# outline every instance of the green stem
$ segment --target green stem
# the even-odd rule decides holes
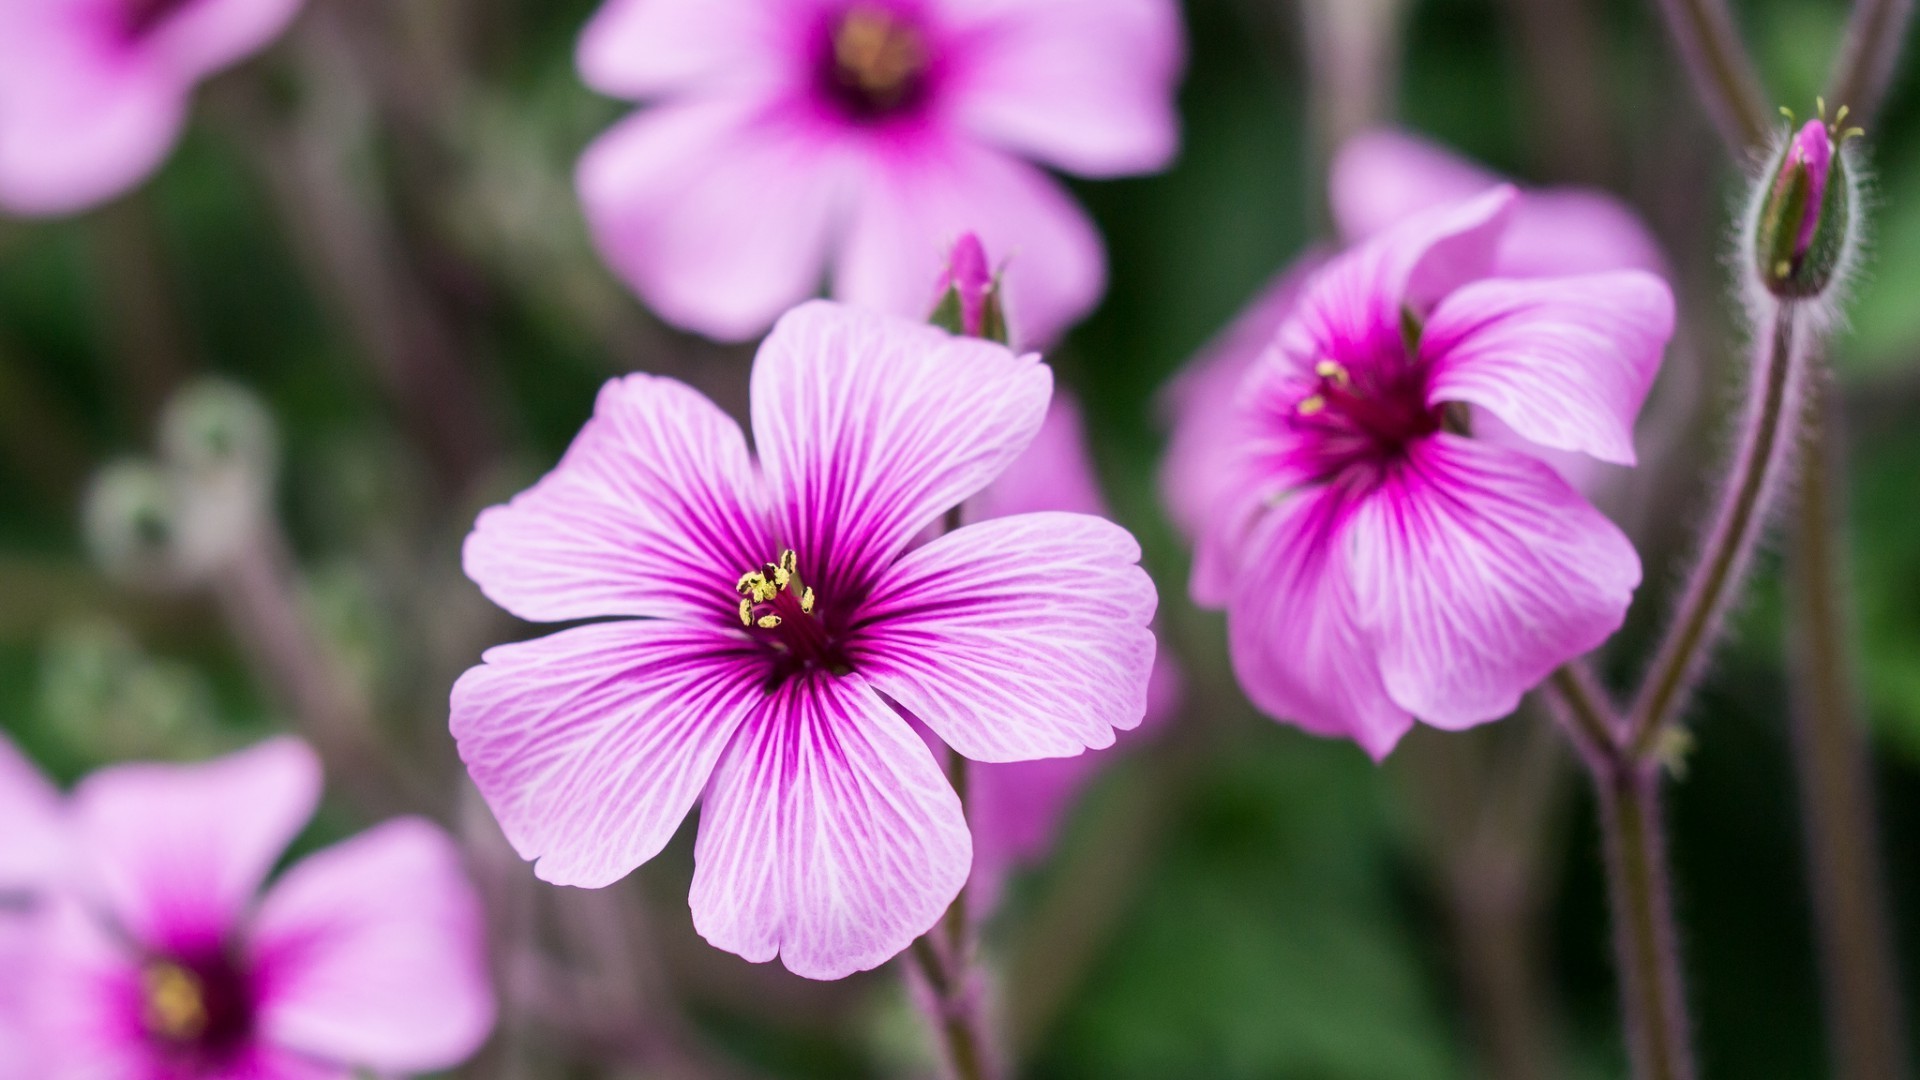
[[[1759,77],[1723,0],[1662,0],[1660,5],[1671,36],[1694,81],[1696,89],[1729,147],[1738,158],[1768,143],[1773,120]]]

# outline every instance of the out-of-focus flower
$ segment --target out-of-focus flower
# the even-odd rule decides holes
[[[51,889],[62,873],[61,860],[67,852],[60,833],[58,792],[4,736],[0,736],[0,822],[5,833],[0,834],[0,968],[7,976],[0,979],[0,1080],[48,1080],[33,1026],[27,1012],[34,998]]]
[[[1466,437],[1465,405],[1489,410],[1530,443],[1624,464],[1634,461],[1632,427],[1673,328],[1672,299],[1663,281],[1640,270],[1540,279],[1489,279],[1517,193],[1504,187],[1460,204],[1424,212],[1332,260],[1308,280],[1270,347],[1241,383],[1237,403],[1246,435],[1221,464],[1231,501],[1213,517],[1197,551],[1192,590],[1198,603],[1227,609],[1232,660],[1242,685],[1262,711],[1316,733],[1352,738],[1377,759],[1386,755],[1417,718],[1453,730],[1498,718],[1552,668],[1601,644],[1619,625],[1641,576],[1638,558],[1627,538],[1551,469],[1529,453]]]
[[[494,649],[454,687],[451,724],[463,758],[513,846],[550,883],[607,886],[659,852],[697,800],[702,804],[691,904],[695,926],[715,946],[820,979],[878,966],[935,924],[968,875],[972,844],[957,798],[908,716],[966,757],[988,763],[1065,756],[1104,746],[1143,717],[1152,662],[1154,591],[1127,531],[1084,514],[1029,514],[970,525],[915,547],[919,535],[1001,473],[1032,441],[1046,412],[1052,378],[1038,359],[900,318],[813,301],[784,316],[759,351],[751,383],[757,465],[738,426],[698,393],[672,380],[633,375],[605,387],[593,417],[554,472],[507,505],[483,512],[464,550],[467,573],[496,603],[525,618],[549,621],[628,616]]]
[[[1021,340],[1047,341],[1094,305],[1104,288],[1104,257],[1095,228],[1066,192],[1025,157],[1086,177],[1116,176],[1159,169],[1172,157],[1178,136],[1171,95],[1184,53],[1177,5],[1167,0],[609,0],[582,37],[578,63],[588,84],[614,97],[658,102],[601,137],[580,162],[578,185],[597,243],[609,262],[665,319],[712,336],[737,340],[762,332],[780,312],[815,292],[829,268],[835,297],[884,311],[918,310],[953,239],[976,230],[991,250],[1009,254],[1010,317]]]
[[[31,982],[17,1007],[44,1080],[162,1076],[172,1080],[309,1080],[363,1068],[393,1075],[434,1071],[457,1064],[476,1051],[493,1026],[494,1002],[487,983],[481,911],[449,837],[422,819],[398,819],[299,861],[255,902],[262,881],[314,809],[320,790],[319,765],[304,744],[282,738],[214,762],[187,766],[146,764],[111,767],[83,780],[62,812],[62,825],[73,852],[44,915]]]
[[[1854,214],[1856,199],[1844,144],[1859,129],[1842,129],[1846,114],[1844,107],[1831,125],[1823,116],[1811,119],[1790,136],[1778,152],[1776,165],[1756,195],[1753,215],[1751,249],[1760,282],[1769,293],[1784,299],[1806,299],[1822,295],[1852,258],[1856,246]]]
[[[1046,856],[1074,801],[1109,758],[1111,752],[1091,751],[1074,757],[973,766],[969,772],[967,813],[974,840],[974,869],[968,885],[981,908],[993,908],[1009,872]],[[1052,510],[1111,518],[1089,455],[1080,409],[1072,398],[1057,389],[1045,420],[1032,444],[1000,477],[964,506],[964,521],[972,522]],[[1149,686],[1143,729],[1170,715],[1179,705],[1183,678],[1174,658],[1164,650],[1157,652]]]
[[[937,298],[930,321],[953,334],[1009,344],[1010,336],[1003,307],[1003,295],[997,273],[990,268],[983,244],[974,233],[965,233],[952,247],[947,266],[937,287]]]
[[[1231,407],[1240,382],[1290,313],[1302,280],[1326,258],[1324,251],[1306,255],[1268,284],[1235,322],[1187,366],[1166,392],[1173,427],[1161,472],[1161,492],[1174,522],[1193,541],[1204,533],[1211,514],[1223,504],[1221,457],[1242,438]],[[1605,192],[1579,188],[1551,188],[1524,192],[1516,202],[1494,253],[1493,276],[1516,278],[1551,277],[1632,269],[1665,275],[1666,262],[1649,230],[1627,206]],[[1342,243],[1361,243],[1415,214],[1471,198],[1502,185],[1502,178],[1422,138],[1382,129],[1357,136],[1343,144],[1331,167],[1330,196]],[[1611,467],[1589,457],[1526,444],[1491,412],[1472,409],[1476,435],[1493,442],[1524,447],[1550,464],[1577,488],[1591,495]]]
[[[183,129],[193,88],[199,80],[258,51],[280,35],[300,8],[300,0],[8,0],[0,5],[0,209],[22,215],[55,215],[83,210],[131,189],[160,164]]]

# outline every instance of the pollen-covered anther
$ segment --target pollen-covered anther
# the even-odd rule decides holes
[[[740,597],[738,613],[742,627],[775,630],[797,615],[813,615],[816,601],[814,590],[800,581],[797,554],[790,549],[783,551],[777,561],[764,564],[761,569],[743,574],[735,586]]]
[[[1342,387],[1350,386],[1351,382],[1350,374],[1345,366],[1330,359],[1322,359],[1315,366],[1315,375],[1324,380],[1329,380]]]
[[[204,989],[199,979],[186,969],[172,962],[158,961],[146,966],[141,972],[142,1020],[150,1032],[166,1042],[187,1043],[199,1039],[206,1031],[210,1021]]]

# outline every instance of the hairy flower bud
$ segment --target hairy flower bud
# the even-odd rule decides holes
[[[1821,117],[1810,120],[1788,139],[1758,200],[1752,235],[1753,255],[1761,283],[1770,294],[1783,299],[1806,299],[1821,295],[1832,282],[1848,255],[1855,223],[1854,191],[1842,144],[1859,130],[1842,128],[1847,110],[1843,107],[1831,124],[1824,118],[1824,103]]]
[[[946,271],[939,285],[939,298],[929,321],[957,335],[986,339],[1002,344],[1009,343],[1009,334],[1001,299],[998,275],[990,269],[984,247],[975,234],[963,234],[953,246]]]

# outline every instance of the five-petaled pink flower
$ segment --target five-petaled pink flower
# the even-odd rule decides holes
[[[1554,667],[1595,647],[1618,628],[1641,575],[1630,541],[1536,455],[1468,437],[1469,405],[1493,413],[1527,443],[1630,465],[1633,422],[1655,375],[1673,324],[1672,299],[1663,281],[1641,270],[1528,280],[1490,277],[1517,193],[1504,187],[1457,204],[1421,213],[1331,261],[1306,280],[1271,345],[1240,384],[1231,424],[1237,442],[1219,463],[1226,501],[1214,510],[1195,558],[1194,598],[1227,610],[1232,661],[1243,687],[1262,710],[1316,733],[1351,737],[1376,758],[1387,754],[1416,719],[1455,730],[1500,717]]]
[[[362,1068],[385,1074],[429,1072],[454,1066],[476,1051],[493,1026],[494,1004],[487,980],[480,907],[448,836],[419,818],[395,820],[299,861],[256,901],[262,881],[315,808],[320,790],[319,765],[304,744],[282,738],[218,761],[197,765],[124,764],[84,779],[61,813],[69,853],[56,886],[39,896],[38,935],[22,995],[5,1003],[20,1011],[39,1080],[142,1078],[161,1080],[328,1080]]]
[[[1178,6],[1170,0],[609,0],[583,36],[578,61],[588,84],[614,97],[657,102],[606,134],[582,159],[578,180],[589,223],[607,261],[666,319],[711,336],[742,339],[761,332],[785,309],[814,293],[830,269],[835,297],[883,311],[915,311],[955,237],[976,230],[990,249],[1010,255],[1011,318],[1025,341],[1048,341],[1097,302],[1104,287],[1104,257],[1096,230],[1067,193],[1026,157],[1084,176],[1105,177],[1155,170],[1170,160],[1178,137],[1171,93],[1184,57]]]
[[[599,888],[657,854],[697,800],[702,806],[690,903],[696,928],[715,946],[820,979],[878,966],[932,927],[967,878],[972,850],[959,801],[909,716],[968,759],[997,762],[1079,754],[1140,723],[1153,659],[1154,590],[1128,532],[1093,516],[1055,513],[996,518],[915,544],[944,515],[997,477],[1031,442],[1047,410],[1052,378],[1038,359],[900,318],[814,301],[784,316],[761,347],[752,375],[753,455],[739,427],[708,400],[675,381],[636,374],[607,385],[590,420],[557,469],[510,504],[483,512],[465,550],[467,573],[502,607],[534,621],[616,618],[493,650],[454,687],[451,722],[463,759],[515,848],[551,883]]]
[[[6,0],[0,3],[0,209],[29,216],[69,213],[100,203],[133,187],[163,161],[184,127],[193,88],[199,80],[252,54],[279,36],[299,9],[301,0]]]

